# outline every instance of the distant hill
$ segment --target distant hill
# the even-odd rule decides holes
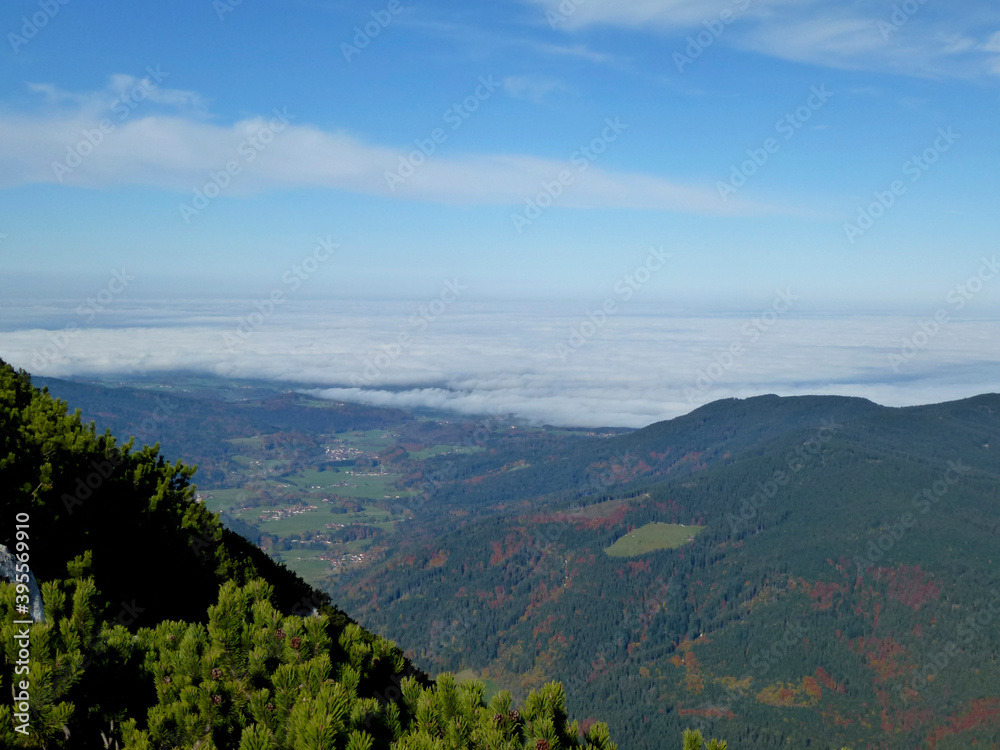
[[[518,692],[557,678],[586,713],[610,715],[613,729],[627,748],[655,750],[661,738],[693,724],[727,739],[737,747],[964,747],[1000,741],[1000,459],[1000,396],[994,394],[942,405],[892,409],[859,399],[831,397],[729,399],[623,436],[523,455],[519,472],[497,472],[518,457],[497,447],[458,465],[456,481],[439,492],[441,510],[487,502],[494,512],[455,528],[450,517],[429,515],[421,530],[377,567],[357,570],[341,598],[368,625],[395,638],[425,668],[474,670]],[[654,522],[708,527],[678,549],[614,559],[603,551],[630,531]]]

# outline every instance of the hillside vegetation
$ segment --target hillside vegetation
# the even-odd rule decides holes
[[[4,649],[0,690],[16,699],[0,706],[0,743],[5,747],[64,748],[237,748],[241,750],[503,748],[616,748],[604,724],[593,724],[585,734],[567,718],[563,687],[551,682],[515,707],[508,693],[499,693],[487,705],[482,682],[459,684],[448,674],[431,683],[393,644],[359,627],[329,600],[221,525],[218,518],[194,500],[193,469],[164,460],[156,446],[137,448],[87,426],[61,402],[32,387],[29,377],[0,362],[0,508],[6,520],[2,541],[38,579],[44,604],[44,622],[20,626],[26,587],[0,584],[0,635]]]
[[[170,420],[153,420],[193,462],[200,463],[201,438],[187,442],[184,431],[209,411],[232,448],[206,456],[222,473],[200,492],[234,529],[305,574],[368,629],[392,639],[419,669],[485,683],[489,698],[506,688],[519,703],[558,680],[584,731],[605,720],[618,746],[628,750],[660,750],[689,727],[742,748],[961,748],[994,746],[1000,739],[1000,574],[1000,462],[996,458],[1000,397],[990,394],[948,404],[892,409],[858,398],[823,397],[727,399],[641,430],[567,430],[510,423],[495,416],[477,423],[444,415],[410,415],[314,401],[265,386],[180,378],[122,384],[46,382],[124,438],[144,430],[154,404],[149,392],[169,393]],[[202,613],[218,599],[219,576],[202,602]],[[257,566],[270,564],[256,547],[245,547]],[[296,595],[274,606],[295,614]],[[300,584],[274,584],[276,598]],[[622,558],[607,552],[631,544]],[[298,427],[294,416],[316,411]]]
[[[963,748],[1000,742],[1000,461],[996,456],[1000,426],[1000,396],[987,395],[954,403],[891,410],[860,399],[767,397],[721,401],[679,418],[618,437],[533,451],[508,440],[468,458],[453,458],[425,521],[386,558],[337,579],[341,598],[365,624],[392,637],[425,668],[474,671],[521,695],[557,678],[584,716],[606,716],[619,743],[631,750],[659,750],[659,739],[693,725],[742,747]],[[706,527],[676,549],[641,549],[640,535],[677,524]],[[422,469],[426,476],[445,471],[444,460],[431,459]],[[516,473],[501,470],[520,459],[527,465]],[[625,558],[607,554],[635,542]]]

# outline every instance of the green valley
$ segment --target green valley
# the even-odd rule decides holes
[[[991,740],[1000,730],[1000,684],[996,662],[1000,601],[996,543],[1000,522],[1000,465],[991,454],[1000,424],[1000,397],[993,395],[933,406],[889,409],[861,399],[826,397],[728,399],[641,430],[567,430],[518,424],[497,415],[473,421],[444,414],[410,414],[343,404],[317,404],[296,392],[219,382],[213,389],[173,396],[173,418],[162,424],[165,439],[197,464],[201,449],[211,470],[197,492],[228,526],[324,590],[366,627],[398,643],[407,658],[427,672],[479,676],[521,701],[558,679],[585,727],[603,718],[623,748],[655,750],[688,728],[728,739],[733,747],[958,747]],[[147,392],[127,386],[46,381],[54,393],[70,395],[123,439],[141,427]],[[195,414],[208,409],[217,417],[209,431],[228,438],[210,446],[187,434]],[[254,401],[235,398],[240,390],[256,394]]]

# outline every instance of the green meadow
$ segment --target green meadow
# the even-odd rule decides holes
[[[656,550],[677,548],[687,544],[690,537],[696,536],[706,527],[678,525],[655,522],[641,527],[620,538],[613,544],[604,550],[611,557],[630,557],[642,555]]]

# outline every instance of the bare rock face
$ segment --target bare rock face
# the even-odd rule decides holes
[[[41,623],[45,621],[43,604],[41,594],[34,575],[29,568],[27,585],[29,590],[30,606],[30,617],[34,622]],[[13,583],[17,581],[17,569],[18,561],[6,546],[0,544],[0,578]]]

